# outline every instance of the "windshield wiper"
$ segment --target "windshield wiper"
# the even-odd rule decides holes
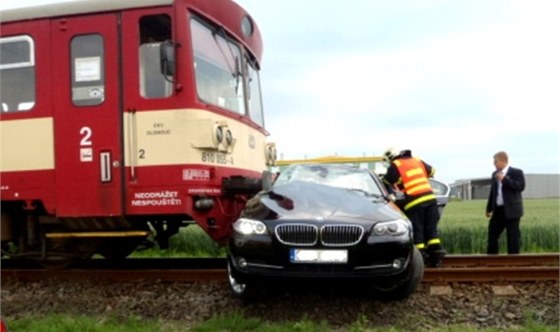
[[[212,33],[215,42],[219,49],[228,67],[228,69],[234,78],[238,79],[242,75],[239,63],[240,61],[239,57],[236,54],[232,48],[224,30],[222,26]],[[225,42],[230,55],[234,62],[234,65],[231,64],[227,55],[222,46],[217,38],[218,35],[223,38],[224,42]]]

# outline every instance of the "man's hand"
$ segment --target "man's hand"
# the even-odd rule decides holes
[[[505,176],[502,171],[500,171],[496,173],[495,176],[496,179],[501,182]]]

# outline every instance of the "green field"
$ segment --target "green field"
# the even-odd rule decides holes
[[[488,220],[485,215],[486,200],[470,200],[468,201],[451,201],[444,210],[439,226],[442,242],[449,254],[482,254],[486,252]],[[560,252],[560,199],[555,199],[524,200],[525,214],[521,221],[522,244],[521,253]],[[170,238],[170,248],[166,250],[159,250],[155,248],[134,253],[133,256],[139,257],[152,256],[175,257],[225,257],[226,251],[224,247],[220,247],[216,244],[204,233],[200,227],[195,225],[181,229],[180,233]],[[500,240],[501,253],[506,251],[506,235],[504,231]]]
[[[440,233],[444,247],[450,254],[463,254],[486,253],[488,219],[485,215],[486,200],[470,200],[468,201],[452,201],[446,206],[439,224]],[[560,252],[560,199],[525,199],[524,204],[525,213],[520,222],[522,241],[521,252]],[[506,237],[505,230],[500,239],[500,247],[502,253],[506,251]]]

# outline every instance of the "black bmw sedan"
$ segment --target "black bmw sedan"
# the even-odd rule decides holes
[[[333,278],[359,280],[365,282],[372,294],[380,298],[394,300],[406,298],[415,291],[424,274],[424,264],[421,255],[413,244],[411,223],[395,204],[387,198],[387,193],[379,178],[368,170],[343,165],[323,164],[297,164],[288,167],[278,177],[270,189],[261,192],[250,200],[239,218],[233,225],[234,230],[228,248],[228,275],[229,285],[234,295],[243,299],[251,299],[262,295],[278,280],[302,278]]]

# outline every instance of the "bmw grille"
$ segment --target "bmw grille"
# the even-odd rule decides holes
[[[363,236],[364,232],[364,227],[357,225],[324,225],[320,228],[314,225],[304,224],[292,224],[278,225],[275,229],[275,235],[280,242],[286,245],[309,246],[314,246],[320,239],[321,245],[334,247],[339,246],[348,246],[357,244]]]

